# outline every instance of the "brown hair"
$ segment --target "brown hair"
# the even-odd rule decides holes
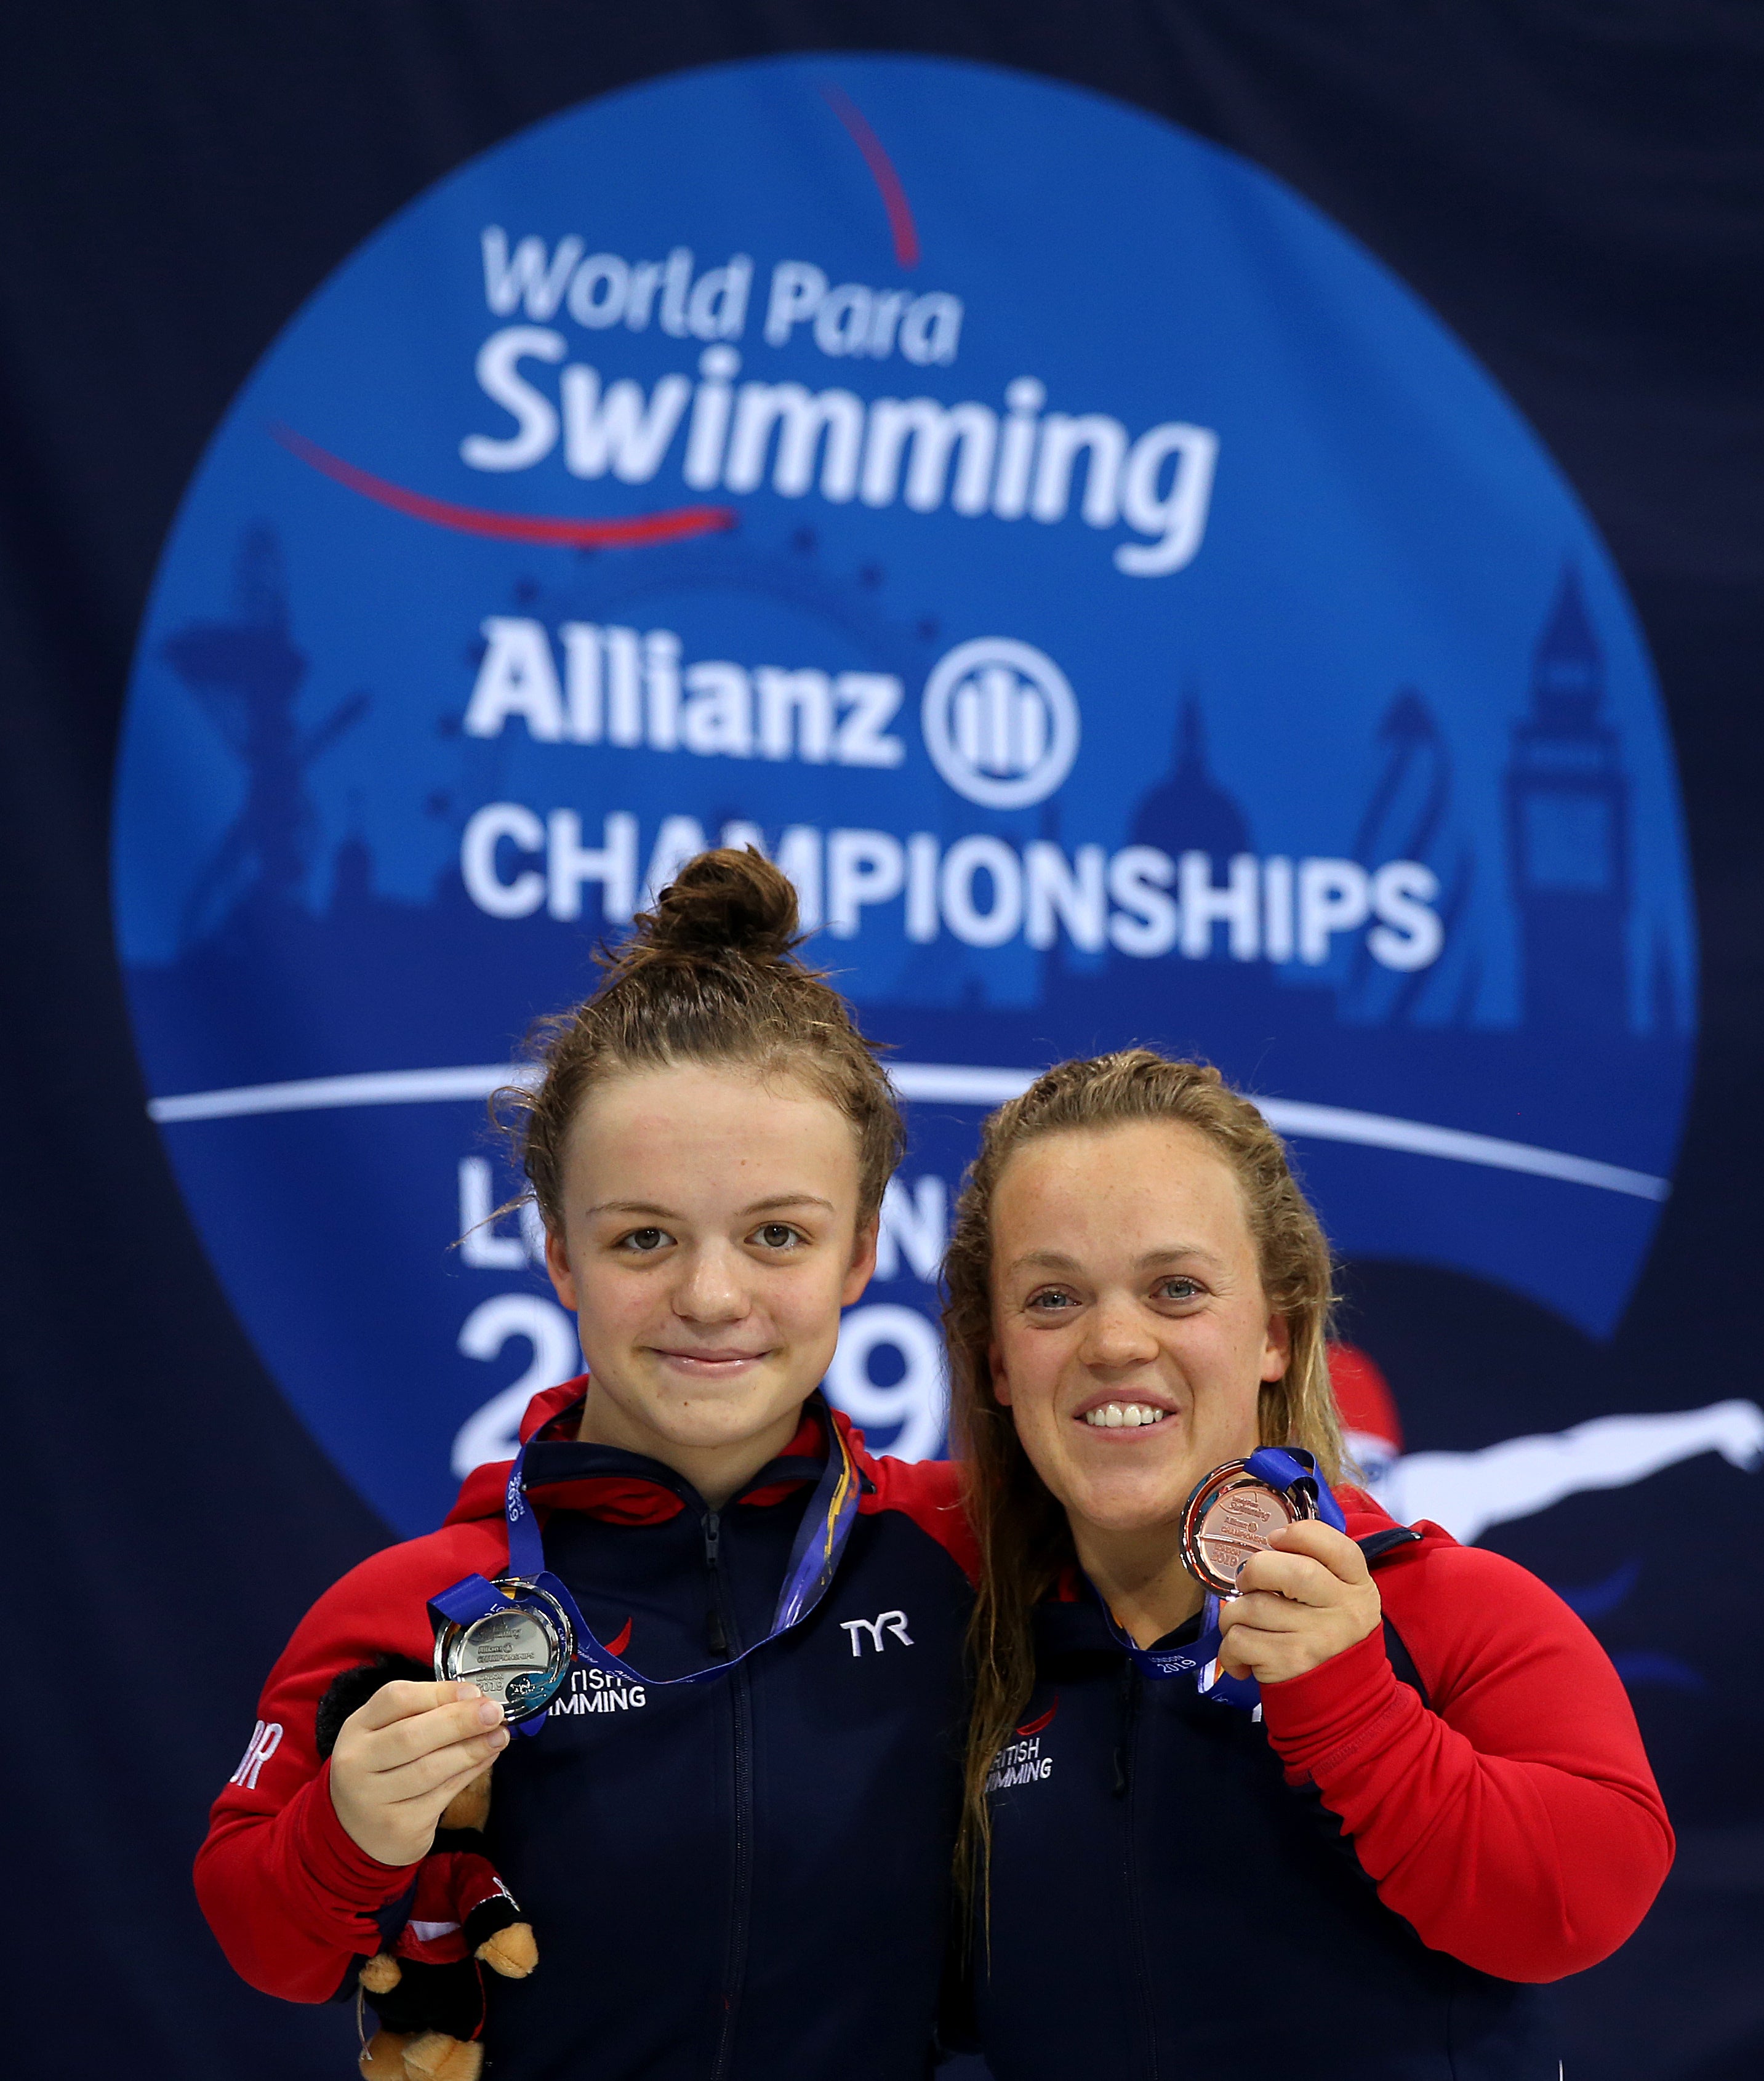
[[[1307,1448],[1331,1482],[1341,1474],[1341,1440],[1325,1349],[1334,1286],[1330,1252],[1318,1221],[1296,1181],[1280,1141],[1253,1104],[1230,1090],[1214,1067],[1137,1049],[1057,1065],[986,1120],[980,1152],[965,1177],[945,1265],[944,1322],[952,1372],[951,1440],[967,1466],[968,1503],[982,1558],[981,1581],[968,1634],[976,1688],[968,1749],[958,1876],[968,1893],[982,1886],[990,1841],[985,1778],[1031,1694],[1035,1673],[1031,1615],[1076,1556],[1065,1513],[1032,1467],[992,1380],[992,1211],[1000,1177],[1014,1152],[1042,1136],[1144,1121],[1181,1123],[1202,1134],[1237,1175],[1268,1303],[1287,1322],[1292,1349],[1284,1376],[1261,1388],[1259,1442]]]
[[[860,1032],[844,999],[793,952],[800,940],[796,897],[789,880],[756,849],[709,851],[687,862],[619,948],[597,956],[607,971],[596,992],[580,1004],[538,1023],[528,1047],[543,1071],[536,1087],[510,1086],[494,1095],[492,1112],[518,1149],[532,1193],[548,1227],[561,1227],[566,1138],[583,1101],[597,1083],[624,1073],[691,1063],[734,1063],[764,1075],[790,1074],[824,1095],[850,1120],[859,1141],[860,1226],[875,1216],[903,1150],[904,1130],[897,1101],[876,1049]]]

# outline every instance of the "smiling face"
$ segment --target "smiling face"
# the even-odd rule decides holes
[[[859,1228],[859,1157],[853,1126],[829,1099],[793,1079],[765,1080],[742,1066],[689,1063],[615,1076],[594,1088],[572,1124],[564,1153],[562,1225],[548,1235],[548,1265],[560,1300],[578,1313],[582,1354],[594,1380],[582,1435],[664,1460],[712,1493],[724,1457],[762,1464],[794,1431],[802,1402],[820,1382],[837,1343],[840,1310],[860,1295],[875,1264],[876,1222]]]
[[[1071,1515],[1076,1532],[1132,1533],[1174,1522],[1194,1486],[1216,1465],[1256,1449],[1260,1385],[1283,1376],[1291,1347],[1287,1322],[1267,1305],[1240,1188],[1229,1166],[1200,1132],[1176,1121],[1136,1121],[1044,1134],[1023,1145],[1007,1160],[992,1202],[993,1381],[998,1402],[1011,1408],[1018,1436],[1042,1480]]]

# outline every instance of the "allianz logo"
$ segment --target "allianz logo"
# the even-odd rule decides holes
[[[537,618],[490,616],[481,624],[485,649],[462,722],[466,736],[493,740],[517,729],[540,744],[611,746],[697,757],[893,770],[905,763],[907,746],[895,729],[906,694],[902,681],[892,674],[687,659],[677,633],[566,620],[553,633]],[[1079,705],[1064,672],[1044,652],[1012,638],[988,636],[958,645],[935,665],[922,689],[919,723],[926,750],[943,780],[967,800],[994,809],[1023,807],[1045,800],[1070,773],[1081,743]]]
[[[1373,963],[1402,973],[1430,966],[1445,944],[1438,877],[1422,861],[1238,854],[1220,862],[1195,849],[1172,856],[1152,845],[1012,842],[989,830],[959,835],[789,823],[771,839],[757,822],[725,819],[716,838],[694,814],[617,807],[590,824],[576,805],[493,800],[473,810],[461,830],[459,868],[467,898],[485,915],[513,923],[544,911],[564,923],[580,919],[592,889],[606,924],[624,924],[708,843],[764,850],[796,887],[804,927],[849,939],[888,919],[909,944],[930,945],[944,935],[982,950],[1019,940],[1041,951],[1065,938],[1076,950],[1140,959],[1212,960],[1220,931],[1230,960],[1321,966],[1342,935],[1360,936]],[[537,619],[495,616],[484,622],[485,648],[462,724],[468,738],[497,739],[523,731],[534,742],[888,771],[903,767],[908,747],[897,727],[907,689],[894,675],[686,659],[677,633],[569,621],[552,632]],[[990,810],[1024,807],[1045,800],[1070,772],[1080,748],[1081,717],[1073,690],[1052,658],[1013,637],[987,637],[960,644],[933,666],[922,692],[918,716],[926,754],[954,792]]]

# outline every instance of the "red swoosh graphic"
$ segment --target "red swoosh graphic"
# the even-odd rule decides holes
[[[824,98],[859,149],[879,189],[888,217],[897,263],[905,268],[917,267],[921,257],[921,249],[914,217],[903,186],[887,152],[856,106],[837,87],[830,85],[822,87]]]
[[[624,1628],[612,1640],[606,1643],[607,1652],[614,1658],[622,1657],[628,1646],[632,1636],[633,1621],[628,1616]]]
[[[269,429],[273,437],[297,457],[345,487],[407,515],[456,531],[495,539],[582,548],[640,546],[663,543],[733,528],[737,519],[733,507],[696,505],[623,519],[594,519],[509,515],[438,499],[388,481],[334,456],[293,429],[278,423]]]
[[[1019,1738],[1031,1737],[1045,1730],[1055,1717],[1058,1709],[1058,1698],[1046,1713],[1032,1721],[1018,1727],[1014,1731]]]

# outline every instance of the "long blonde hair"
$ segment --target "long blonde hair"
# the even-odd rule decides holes
[[[1230,1090],[1213,1067],[1138,1049],[1057,1065],[986,1120],[980,1152],[965,1177],[945,1267],[944,1322],[951,1367],[951,1440],[966,1466],[968,1503],[981,1554],[982,1577],[968,1633],[976,1689],[968,1746],[958,1874],[965,1893],[982,1886],[990,1838],[985,1783],[995,1755],[1010,1734],[1034,1686],[1033,1612],[1076,1557],[1065,1511],[1030,1464],[1009,1411],[996,1398],[991,1369],[993,1208],[1000,1178],[1010,1158],[1027,1143],[1052,1133],[1099,1129],[1134,1121],[1178,1122],[1203,1135],[1237,1178],[1268,1304],[1288,1325],[1291,1356],[1283,1377],[1262,1385],[1258,1415],[1260,1443],[1308,1449],[1328,1480],[1339,1478],[1342,1450],[1325,1349],[1334,1296],[1332,1256],[1318,1220],[1294,1178],[1281,1142],[1252,1103]]]

